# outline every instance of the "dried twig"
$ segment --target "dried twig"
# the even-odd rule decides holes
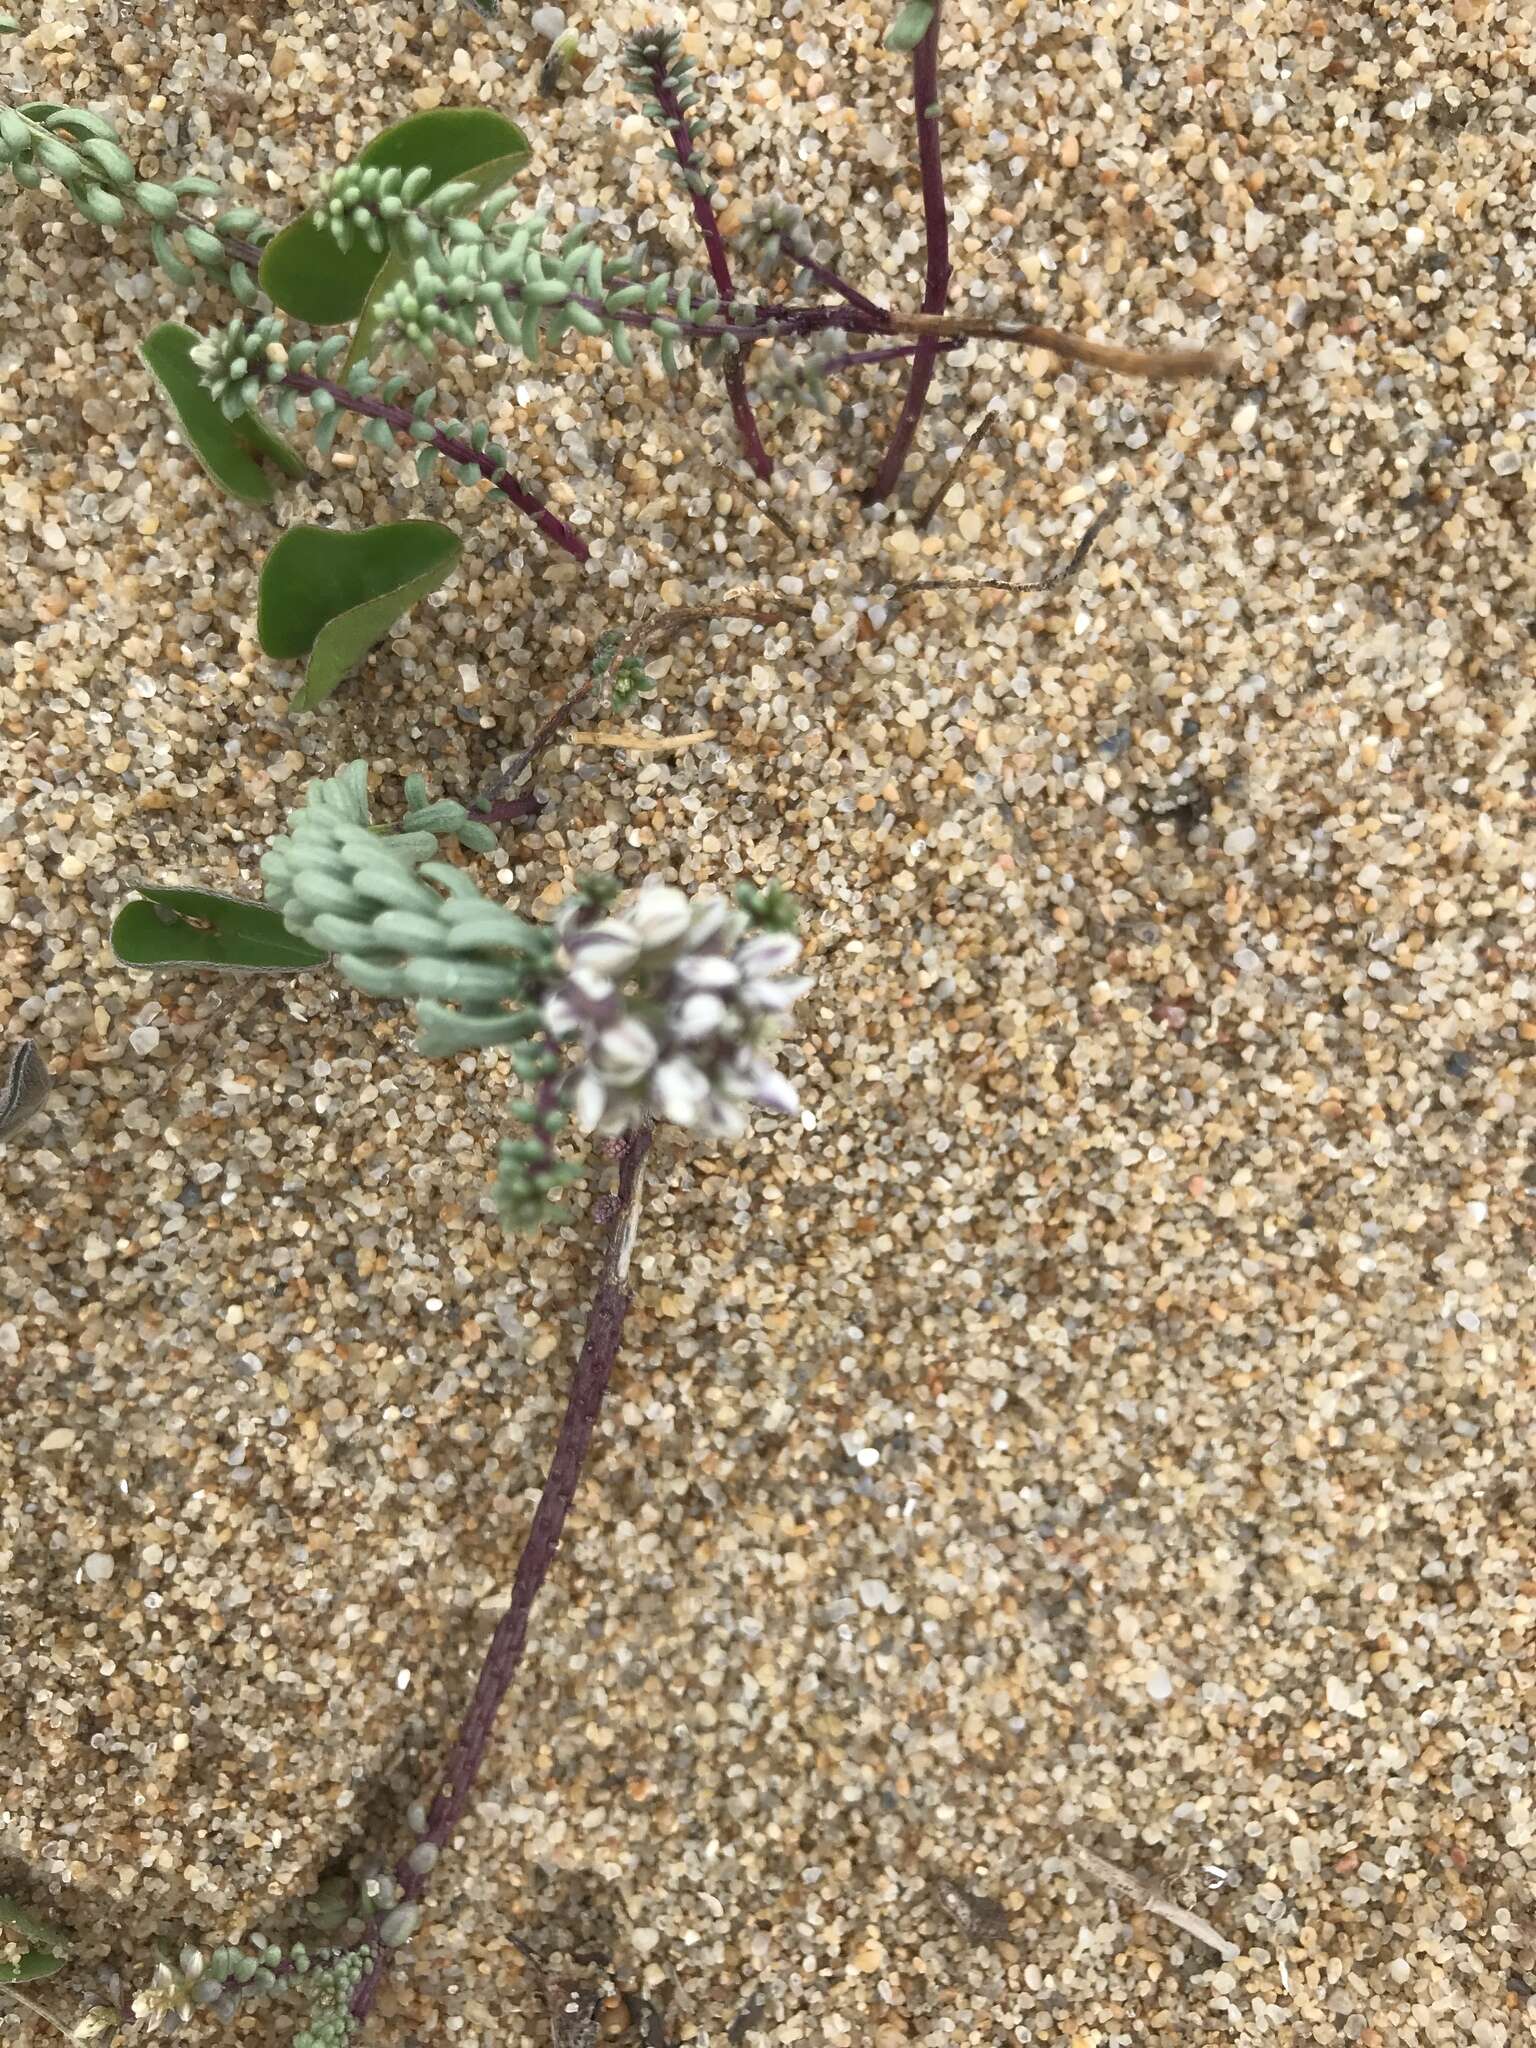
[[[78,2038],[77,2034],[43,2006],[21,1991],[14,1984],[8,1983],[0,1987],[8,1997],[18,2005],[44,2021],[68,2041],[74,2041]]]
[[[992,589],[1025,592],[1042,592],[1058,588],[1071,580],[1084,565],[1097,538],[1110,522],[1129,492],[1124,484],[1112,488],[1105,504],[1091,522],[1066,561],[1042,576],[1028,579],[983,576],[978,577],[926,578],[889,586],[890,596],[896,600],[918,592],[937,590],[975,590]]]
[[[1175,381],[1220,374],[1231,366],[1230,353],[1220,348],[1142,350],[1094,340],[1039,323],[923,313],[887,315],[883,331],[942,341],[993,339],[1039,348],[1062,359],[1131,376]]]
[[[717,456],[706,451],[707,459],[723,480],[757,512],[766,519],[798,550],[801,539],[787,519],[770,503],[766,495],[760,495],[749,489],[741,478],[737,475]]]
[[[639,732],[572,731],[567,735],[572,744],[586,744],[609,748],[617,751],[656,754],[680,753],[717,738],[716,729],[706,728],[696,732],[674,735]]]
[[[913,526],[915,531],[922,532],[927,529],[960,469],[973,453],[987,429],[994,407],[994,401],[989,401],[966,438],[949,463],[941,480],[923,511],[914,518]]]
[[[1210,1922],[1159,1894],[1146,1880],[1122,1870],[1102,1857],[1074,1843],[1069,1846],[1071,1857],[1084,1871],[1112,1892],[1129,1898],[1142,1909],[1169,1922],[1228,1961],[1236,1959],[1242,1950],[1226,1939]]]
[[[766,595],[759,601],[754,593],[745,592],[713,604],[678,607],[644,619],[608,649],[606,660],[588,670],[539,728],[530,744],[485,787],[472,808],[481,814],[507,796],[570,725],[580,707],[603,680],[614,672],[628,656],[637,655],[660,639],[671,639],[690,625],[734,619],[767,626],[809,614],[810,606],[797,600]]]

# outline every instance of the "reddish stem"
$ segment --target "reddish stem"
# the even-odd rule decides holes
[[[445,1763],[421,1842],[441,1850],[464,1814],[488,1749],[496,1717],[523,1657],[532,1609],[552,1566],[592,1440],[595,1424],[618,1354],[624,1320],[632,1298],[626,1279],[637,1225],[641,1169],[653,1135],[646,1125],[627,1134],[620,1153],[618,1179],[603,1261],[550,1467],[516,1569],[509,1603],[492,1636],[467,1713]],[[375,1927],[367,1938],[373,1957],[351,2000],[352,2017],[361,2022],[371,2009],[394,1951],[380,1944]],[[408,1851],[393,1872],[403,1902],[418,1902],[426,1888],[426,1874],[413,1868]]]
[[[884,310],[880,305],[854,286],[831,266],[812,256],[794,259],[799,269],[808,273],[840,296],[857,311],[878,321],[884,317]]]
[[[530,518],[553,544],[583,563],[589,559],[590,550],[580,536],[492,459],[461,440],[434,428],[430,444],[444,459],[456,465],[471,464],[520,511]],[[304,396],[323,390],[330,395],[338,409],[387,422],[403,439],[410,438],[415,419],[409,409],[351,392],[344,384],[306,372],[286,371],[279,382]]]
[[[936,0],[930,25],[913,50],[913,81],[926,240],[926,270],[922,311],[936,314],[944,311],[952,274],[949,251],[949,229],[943,177],[941,118],[939,106],[938,50],[942,0]],[[863,500],[867,504],[879,503],[891,493],[900,477],[923,412],[940,349],[936,344],[920,348],[913,360],[901,414],[882,463]]]
[[[724,237],[697,163],[686,113],[662,65],[658,64],[653,80],[656,102],[668,124],[679,169],[689,192],[693,213],[704,243],[714,285],[723,304],[732,303],[735,293]],[[750,466],[759,478],[768,480],[774,467],[760,436],[747,391],[744,353],[729,354],[724,365],[724,380],[737,433]]]

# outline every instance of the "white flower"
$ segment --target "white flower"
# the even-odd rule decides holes
[[[627,906],[600,917],[580,899],[558,914],[560,974],[541,1004],[544,1024],[553,1036],[575,1042],[582,1058],[569,1095],[571,1112],[580,1129],[608,1134],[655,1116],[711,1137],[735,1139],[747,1128],[747,1103],[786,1114],[798,1108],[798,1095],[773,1065],[768,1052],[786,1013],[809,986],[809,978],[784,973],[800,958],[800,943],[788,933],[756,928],[748,914],[715,897],[693,901],[678,887],[649,882]]]
[[[744,1135],[748,1127],[747,1115],[740,1105],[716,1093],[708,1099],[695,1127],[705,1134],[732,1142]]]
[[[603,972],[583,960],[578,962],[571,967],[568,978],[570,986],[589,1003],[598,1004],[605,1002],[614,992],[614,984]]]
[[[673,971],[679,981],[688,987],[704,990],[719,990],[733,987],[741,979],[741,971],[733,960],[718,954],[689,954],[676,962]]]
[[[688,933],[689,948],[702,947],[727,925],[740,929],[740,915],[728,902],[718,897],[708,897],[697,900],[693,905]]]
[[[800,942],[790,933],[766,933],[750,939],[737,949],[736,962],[743,974],[749,977],[767,976],[779,973],[797,961],[801,952]]]
[[[679,888],[649,883],[641,890],[626,921],[646,950],[656,949],[672,944],[689,930],[692,914],[688,898]]]
[[[656,1064],[659,1054],[658,1042],[646,1026],[633,1017],[625,1017],[598,1037],[594,1054],[594,1064],[605,1079],[623,1085],[638,1081]]]
[[[806,976],[772,978],[754,977],[745,983],[741,992],[741,1002],[751,1007],[766,1011],[787,1011],[811,986],[810,978]]]
[[[738,1090],[760,1106],[784,1114],[793,1114],[800,1106],[799,1094],[793,1086],[768,1060],[753,1056],[735,1063],[722,1077],[722,1084],[734,1094]]]
[[[705,1038],[720,1029],[728,1014],[725,1003],[716,995],[701,991],[688,996],[673,1010],[673,1034],[687,1044]]]
[[[573,1091],[573,1115],[579,1128],[590,1135],[600,1127],[607,1107],[607,1092],[602,1082],[589,1067],[579,1075]]]
[[[695,1123],[709,1100],[711,1083],[702,1070],[689,1059],[679,1056],[660,1063],[652,1077],[650,1094],[658,1113],[668,1120],[689,1128]]]
[[[180,2023],[190,2020],[194,2009],[192,1993],[195,1979],[175,1970],[163,1961],[157,1964],[149,1986],[133,1997],[132,2010],[135,2019],[158,2023],[163,2031],[173,2031]]]
[[[557,990],[546,998],[543,1007],[543,1019],[550,1033],[557,1038],[563,1038],[577,1033],[581,1024],[581,1014],[572,1003],[567,995]]]
[[[567,950],[580,968],[602,976],[618,976],[632,965],[641,949],[641,941],[636,933],[617,921],[611,920],[573,933],[567,943]]]

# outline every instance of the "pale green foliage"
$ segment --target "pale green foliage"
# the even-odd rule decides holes
[[[928,32],[932,24],[935,12],[935,0],[906,0],[884,37],[885,48],[900,54],[909,54]]]
[[[682,270],[659,269],[641,277],[642,251],[607,258],[589,239],[589,225],[579,223],[553,248],[544,246],[549,224],[543,215],[503,219],[519,195],[511,184],[480,197],[468,182],[449,183],[417,200],[421,176],[372,166],[337,172],[311,217],[346,250],[357,237],[398,257],[405,271],[378,299],[370,317],[370,330],[383,347],[431,352],[444,340],[471,346],[487,318],[502,339],[536,362],[545,343],[555,344],[567,331],[606,337],[624,364],[634,362],[632,339],[637,333],[656,340],[669,375],[679,370],[676,344],[685,338],[734,348],[730,324],[754,325],[753,311],[723,306],[713,287]],[[457,210],[473,204],[474,218]]]
[[[438,840],[431,829],[381,835],[369,825],[365,764],[358,760],[332,779],[312,785],[303,804],[261,862],[269,900],[292,931],[332,950],[341,973],[366,993],[415,1001],[424,1053],[436,1054],[521,1041],[538,1031],[536,1014],[503,1006],[535,994],[554,942],[551,935],[484,897],[464,871],[434,858]]]
[[[404,787],[407,809],[402,822],[402,832],[428,831],[440,836],[455,839],[468,850],[483,853],[495,852],[498,842],[495,832],[484,823],[470,818],[467,807],[457,800],[449,798],[429,800],[425,779],[419,773],[406,776]]]
[[[229,283],[243,301],[250,303],[257,294],[249,268],[225,245],[233,239],[260,240],[271,232],[255,209],[241,206],[226,210],[207,226],[186,216],[183,202],[196,197],[216,197],[220,188],[203,178],[187,176],[166,184],[140,179],[112,124],[100,115],[84,110],[37,105],[0,107],[0,163],[24,189],[36,189],[46,175],[59,179],[84,218],[103,229],[123,225],[133,211],[147,220],[155,257],[172,281],[183,287],[195,282],[199,269]]]
[[[812,337],[795,352],[781,342],[774,343],[760,378],[760,388],[775,406],[783,410],[806,404],[827,415],[833,409],[826,379],[851,346],[846,331],[831,327]]]
[[[679,121],[695,151],[700,147],[700,133],[693,115],[704,102],[692,83],[696,60],[684,55],[679,31],[652,26],[633,36],[625,46],[624,63],[629,83],[640,97],[645,115],[670,134]],[[685,164],[670,141],[662,153],[673,163],[691,192],[712,197],[716,188],[697,157]],[[673,111],[661,104],[663,94],[671,101]]]
[[[193,360],[206,387],[229,419],[255,410],[264,398],[270,400],[280,425],[289,433],[296,428],[301,404],[313,412],[312,437],[321,453],[329,449],[346,410],[364,412],[363,438],[389,450],[403,437],[420,443],[416,459],[418,479],[424,481],[440,461],[447,461],[463,483],[493,482],[508,470],[508,450],[491,440],[487,424],[433,419],[436,386],[415,393],[407,413],[398,404],[410,380],[400,373],[383,381],[363,363],[341,368],[349,343],[344,335],[285,344],[285,324],[279,315],[269,314],[253,320],[237,315],[193,350]],[[347,400],[363,401],[361,406],[347,406]]]
[[[793,266],[795,291],[808,290],[816,280],[804,266],[816,259],[825,260],[832,254],[830,247],[822,248],[815,240],[803,209],[777,191],[757,204],[742,233],[742,240],[751,255],[755,269],[764,280],[771,280],[783,266]]]
[[[298,935],[325,932],[342,974],[365,993],[408,998],[416,1007],[419,1052],[434,1056],[507,1045],[518,1077],[531,1085],[552,1084],[564,1064],[548,1041],[537,1005],[551,975],[558,937],[485,898],[464,871],[434,858],[437,842],[433,828],[383,836],[370,824],[366,762],[356,760],[332,779],[315,783],[262,863],[268,898]],[[497,1207],[509,1228],[533,1229],[556,1213],[550,1197],[580,1176],[580,1168],[555,1158],[551,1140],[567,1119],[543,1088],[537,1099],[511,1107],[528,1134],[501,1145],[496,1186]],[[407,787],[410,820],[433,816],[435,826],[462,834],[474,821],[440,818],[417,777]]]

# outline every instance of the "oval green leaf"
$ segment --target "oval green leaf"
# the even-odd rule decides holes
[[[378,135],[356,158],[357,167],[413,169],[424,167],[431,173],[431,190],[450,181],[469,180],[485,191],[520,168],[532,152],[520,128],[497,113],[479,107],[431,110],[410,117]],[[386,258],[357,240],[345,253],[307,214],[280,232],[266,247],[259,272],[261,288],[280,308],[313,325],[337,325],[356,319]]]
[[[141,355],[168,398],[190,448],[213,479],[234,496],[252,504],[271,504],[277,487],[272,468],[296,479],[306,474],[304,461],[258,418],[244,411],[231,422],[201,383],[190,355],[200,338],[191,330],[171,321],[158,326],[141,346]]]
[[[23,1984],[41,1980],[52,1976],[64,1967],[64,1958],[47,1950],[34,1948],[23,1952],[16,1961],[0,1960],[0,1985],[15,1983]]]
[[[433,521],[404,521],[353,534],[311,526],[290,528],[268,554],[260,576],[257,632],[265,653],[283,660],[309,655],[305,683],[291,701],[291,710],[311,710],[325,702],[343,678],[417,600],[442,583],[458,561],[461,542],[451,530]]]
[[[62,1968],[69,1945],[67,1937],[50,1926],[10,1895],[0,1895],[0,1941],[9,1949],[28,1944],[19,1955],[9,1960],[0,1955],[0,1984],[36,1981],[51,1976]]]
[[[125,905],[113,922],[111,941],[114,953],[125,965],[145,970],[208,966],[235,972],[295,972],[325,964],[330,955],[289,932],[278,912],[268,906],[212,891],[143,885],[139,897]]]

